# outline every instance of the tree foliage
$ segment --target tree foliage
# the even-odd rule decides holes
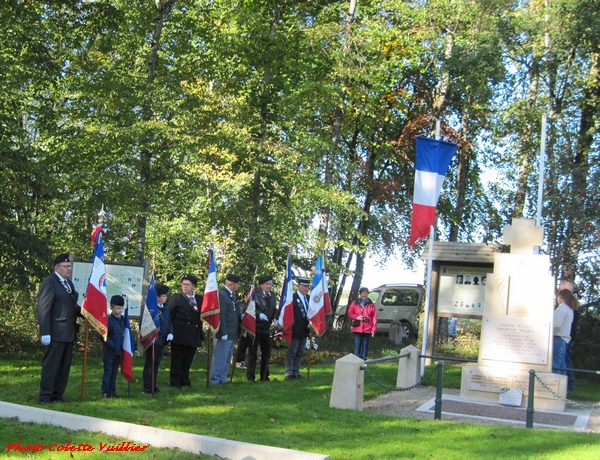
[[[580,296],[589,302],[598,297],[598,138],[600,89],[598,1],[554,0],[550,2],[353,0],[349,2],[284,0],[205,1],[121,0],[28,2],[12,0],[1,5],[3,47],[0,56],[1,157],[0,254],[2,280],[28,291],[47,269],[53,252],[70,250],[84,258],[91,256],[89,234],[102,204],[107,212],[107,259],[132,261],[153,258],[162,281],[175,285],[183,272],[205,273],[206,247],[215,247],[221,276],[233,270],[249,282],[266,273],[281,274],[290,249],[299,273],[309,274],[317,253],[325,250],[334,301],[338,301],[346,276],[354,275],[353,294],[359,289],[366,256],[388,257],[399,252],[410,265],[419,255],[407,249],[414,179],[415,135],[433,135],[436,116],[442,120],[441,137],[459,144],[438,208],[441,240],[499,242],[502,227],[515,217],[535,217],[542,113],[549,117],[543,223],[554,275],[576,279]]]

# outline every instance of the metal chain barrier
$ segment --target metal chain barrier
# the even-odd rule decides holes
[[[600,405],[597,404],[593,405],[579,403],[569,399],[561,397],[556,393],[545,383],[541,379],[536,372],[535,377],[536,379],[544,389],[553,395],[555,399],[561,400],[568,404],[572,406],[588,409],[600,409]]]
[[[408,391],[413,389],[417,387],[434,375],[436,372],[436,368],[433,369],[432,372],[422,377],[421,381],[418,382],[411,386],[405,388],[391,387],[379,381],[368,371],[366,367],[364,369],[365,374],[376,384],[382,388],[389,391]]]

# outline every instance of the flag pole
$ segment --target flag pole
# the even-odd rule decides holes
[[[210,365],[210,360],[211,346],[210,348],[211,338],[211,329],[209,328],[207,336],[207,371],[206,384],[206,388],[210,388],[210,382],[209,384],[211,366]],[[213,333],[212,333],[213,336],[215,334]]]
[[[430,227],[429,254],[428,256],[427,273],[425,307],[424,325],[423,334],[422,350],[421,354],[426,356],[427,349],[430,308],[431,289],[432,271],[433,250],[435,234],[435,228],[433,224]],[[421,377],[423,377],[425,368],[425,358],[422,358],[421,367]]]
[[[156,384],[155,381],[155,339],[152,343],[152,361],[151,372],[152,370],[151,383],[152,386],[151,391],[151,395],[154,396],[154,389]]]
[[[80,393],[80,402],[83,402],[84,398],[85,388],[85,381],[87,365],[87,356],[89,341],[89,321],[86,317],[86,326],[85,335],[84,352],[82,374],[82,379]],[[101,209],[98,213],[98,226],[102,225],[105,216],[105,212],[102,204]],[[97,241],[92,241],[93,250],[92,257],[92,263],[94,260],[95,245],[97,244]],[[92,234],[94,234],[94,230]]]
[[[85,336],[84,353],[83,362],[82,377],[80,393],[80,402],[83,402],[84,398],[85,386],[85,382],[87,362],[88,341],[89,337],[89,322],[86,318]]]
[[[309,338],[308,336],[309,346],[308,356],[307,375],[307,381],[311,380],[310,379],[311,360],[312,344],[312,327],[309,332]]]
[[[431,286],[432,274],[432,268],[433,250],[435,235],[435,224],[430,226],[429,251],[427,269],[426,291],[425,306],[424,328],[423,330],[422,355],[426,355],[427,353],[429,321],[430,311]],[[440,117],[436,118],[435,135],[435,139],[439,141],[441,133],[441,122]],[[421,377],[424,377],[425,365],[425,358],[422,358],[421,367]]]

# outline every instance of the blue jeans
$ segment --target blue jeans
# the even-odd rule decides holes
[[[116,381],[120,364],[121,355],[114,356],[110,355],[103,355],[104,368],[104,372],[102,378],[102,384],[101,389],[103,394],[112,395],[116,394]]]
[[[572,356],[572,352],[574,343],[575,342],[571,339],[566,347],[565,356],[565,368],[573,368]],[[567,371],[568,380],[567,389],[569,391],[573,391],[575,388],[575,379],[573,371]]]
[[[227,377],[234,347],[234,340],[228,340],[214,339],[214,351],[212,359],[209,383],[212,384],[225,384],[227,381]]]
[[[364,360],[368,359],[367,358],[369,342],[371,335],[370,333],[358,333],[353,333],[355,341],[355,349],[354,354]]]
[[[567,375],[566,371],[560,370],[554,370],[557,368],[565,368],[565,356],[567,344],[565,340],[558,336],[553,336],[553,357],[552,362],[553,372],[558,374]]]

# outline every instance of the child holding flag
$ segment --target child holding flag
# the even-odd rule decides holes
[[[125,332],[125,320],[122,315],[125,302],[123,297],[119,295],[115,295],[111,297],[110,304],[111,313],[108,319],[108,335],[106,340],[103,344],[102,356],[103,354],[104,372],[102,378],[102,390],[103,398],[120,398],[116,393],[116,380],[123,351],[123,347]]]

